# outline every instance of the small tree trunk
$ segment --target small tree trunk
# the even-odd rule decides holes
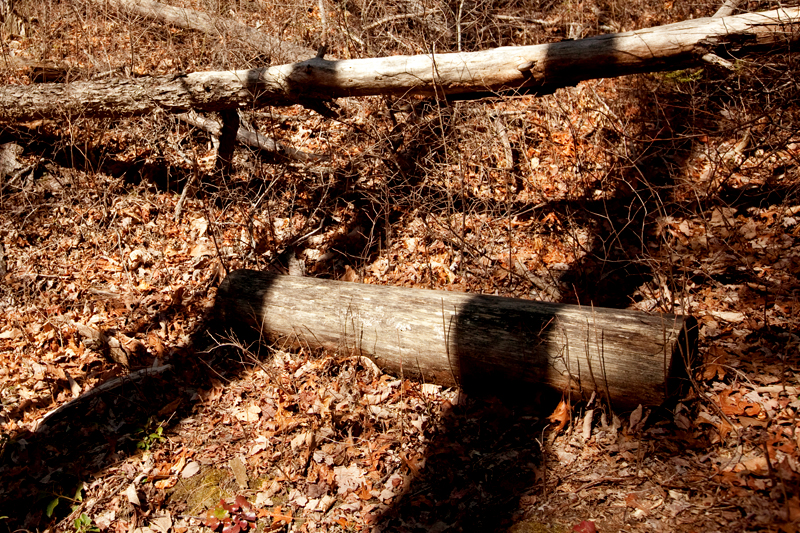
[[[461,385],[468,391],[534,398],[540,387],[586,394],[594,392],[610,398],[614,407],[634,407],[639,404],[660,404],[678,390],[696,349],[696,322],[688,317],[548,303],[492,296],[370,285],[239,270],[230,273],[218,289],[216,303],[218,317],[224,328],[256,330],[260,339],[333,349],[345,354],[366,355],[387,371],[447,386]]]
[[[222,126],[221,133],[219,137],[219,145],[215,167],[218,172],[223,176],[229,175],[231,169],[233,156],[235,149],[240,120],[239,119],[238,111],[234,110],[225,110],[220,113],[222,120]]]

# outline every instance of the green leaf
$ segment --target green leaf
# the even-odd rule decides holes
[[[220,520],[224,519],[224,518],[228,517],[228,510],[222,507],[216,507],[212,512],[213,516]]]
[[[75,493],[73,500],[77,502],[81,502],[82,500],[82,493],[84,486],[82,482],[78,487]]]
[[[73,524],[75,529],[77,533],[94,533],[99,532],[99,528],[92,525],[92,520],[86,513],[82,513],[78,518],[74,520]]]
[[[55,497],[54,499],[49,502],[46,508],[46,515],[48,518],[52,517],[54,511],[60,500],[59,497]]]

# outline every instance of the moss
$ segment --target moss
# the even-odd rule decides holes
[[[667,72],[663,74],[665,80],[681,84],[695,82],[701,80],[703,76],[703,69],[685,69],[675,71]]]
[[[251,490],[258,491],[267,488],[272,481],[273,477],[268,475],[264,475],[254,479],[250,478],[249,487]]]
[[[203,510],[216,506],[220,499],[234,496],[233,486],[235,482],[229,471],[211,467],[203,467],[197,474],[187,479],[180,479],[170,492],[167,498],[171,504],[184,503],[188,514],[195,515],[201,514]]]

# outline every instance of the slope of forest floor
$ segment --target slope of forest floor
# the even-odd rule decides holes
[[[589,82],[548,95],[447,103],[424,99],[342,98],[337,121],[298,106],[241,113],[254,128],[296,149],[325,156],[305,163],[238,147],[230,176],[214,174],[215,146],[207,134],[167,114],[105,121],[78,118],[5,125],[0,129],[0,501],[0,531],[206,532],[221,530],[227,517],[258,531],[765,531],[797,533],[800,519],[800,120],[797,56],[742,60],[735,71],[701,69]],[[700,323],[700,360],[691,372],[692,389],[668,405],[620,412],[604,397],[560,398],[530,390],[530,406],[481,397],[384,373],[362,355],[247,343],[220,330],[212,319],[216,287],[230,269],[255,268],[364,283],[480,293],[695,316]],[[403,4],[309,2],[267,8],[256,2],[196,2],[179,4],[231,18],[313,48],[326,39],[334,57],[421,53],[430,47],[470,49],[541,42],[660,24],[714,13],[718,5],[633,2],[620,6],[584,1],[581,9],[536,2],[514,9],[488,3],[459,13],[461,33],[454,33],[453,10],[445,4],[420,1],[423,15],[410,16]],[[246,46],[127,17],[86,2],[19,2],[17,8],[26,30],[3,28],[2,83],[32,83],[31,62],[66,65],[87,77],[113,69],[121,76],[258,65],[260,55]],[[202,176],[179,208],[181,194],[193,175]],[[749,10],[775,7],[751,1]]]

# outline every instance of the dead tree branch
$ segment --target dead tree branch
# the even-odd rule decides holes
[[[249,270],[237,270],[228,275],[219,287],[216,298],[216,312],[222,328],[255,329],[258,338],[285,343],[302,338],[302,344],[369,356],[383,369],[447,386],[461,385],[468,390],[487,393],[516,391],[529,396],[532,384],[563,390],[609,393],[615,405],[659,404],[678,390],[696,350],[696,321],[691,317],[647,314],[640,312],[539,302],[494,296],[382,286],[274,274]]]
[[[202,32],[211,35],[224,37],[226,40],[235,39],[248,44],[267,55],[272,62],[298,61],[314,56],[315,52],[309,48],[290,42],[282,41],[278,38],[267,35],[247,25],[231,20],[213,16],[196,10],[171,6],[152,0],[87,0],[94,4],[102,7],[109,6],[129,14],[183,28]]]
[[[261,151],[286,157],[294,160],[303,162],[325,160],[327,156],[305,152],[294,148],[272,138],[249,130],[240,125],[236,135],[236,140],[242,144]],[[218,137],[222,134],[222,126],[217,122],[193,112],[180,114],[177,118],[208,133],[213,136]]]
[[[246,107],[330,101],[334,98],[352,96],[413,94],[454,98],[472,98],[511,93],[544,93],[585,80],[700,66],[708,54],[732,58],[745,54],[765,54],[788,50],[800,35],[800,7],[719,18],[703,18],[648,29],[535,46],[505,47],[480,52],[343,60],[329,60],[317,56],[303,62],[258,69],[221,72],[197,72],[186,75],[78,82],[67,84],[8,85],[0,89],[0,122],[24,121],[68,115],[102,117],[147,114],[159,109],[180,114],[194,108],[198,111],[219,111]]]

